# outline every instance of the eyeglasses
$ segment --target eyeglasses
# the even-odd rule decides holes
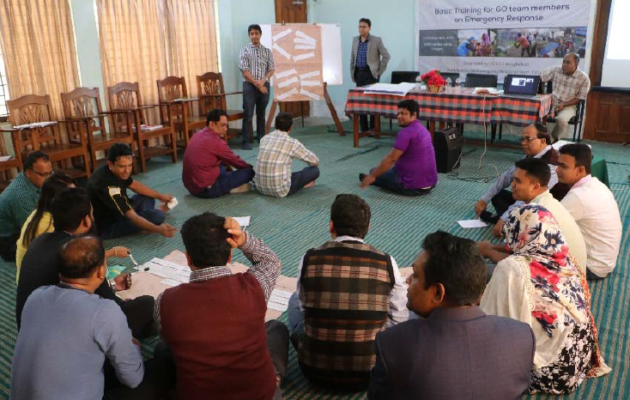
[[[539,139],[538,137],[522,137],[521,142],[524,143],[522,142],[526,143],[529,143],[534,140]]]
[[[32,170],[32,172],[44,178],[47,178],[53,175],[54,175],[54,171],[42,173],[34,170]]]

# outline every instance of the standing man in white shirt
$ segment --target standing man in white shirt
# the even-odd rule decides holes
[[[571,118],[575,116],[578,102],[586,100],[590,87],[590,80],[587,74],[577,68],[581,59],[577,53],[569,53],[563,59],[563,63],[561,67],[552,67],[541,72],[541,80],[544,82],[552,81],[556,123],[551,134],[555,141],[567,136],[568,127],[568,123]]]
[[[249,132],[253,128],[252,121],[255,108],[256,110],[257,140],[260,142],[265,133],[265,115],[266,109],[269,99],[270,87],[269,80],[274,74],[275,66],[272,51],[261,44],[260,40],[262,33],[261,27],[257,24],[253,24],[248,27],[248,32],[250,43],[241,50],[239,54],[239,67],[245,81],[243,84],[243,109],[245,115],[243,119],[242,132],[243,137],[242,148],[246,150],[251,150],[251,146],[248,141]]]
[[[585,241],[587,253],[587,279],[594,280],[603,279],[614,270],[619,252],[622,233],[622,224],[618,207],[613,195],[607,186],[591,175],[591,166],[592,156],[590,147],[584,144],[575,143],[563,146],[559,151],[559,160],[557,170],[559,181],[571,185],[571,189],[562,201],[562,205],[569,211],[579,226]]]

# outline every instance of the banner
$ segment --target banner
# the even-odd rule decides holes
[[[521,0],[517,1],[495,0],[483,0],[473,4],[467,0],[418,0],[417,7],[418,49],[418,69],[422,73],[435,69],[445,72],[498,74],[501,78],[506,74],[518,74],[537,75],[545,68],[561,65],[561,58],[573,51],[584,57],[586,50],[587,28],[589,24],[590,0]]]

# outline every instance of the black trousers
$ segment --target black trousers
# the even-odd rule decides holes
[[[139,296],[137,298],[119,303],[121,309],[127,318],[127,322],[129,327],[132,332],[133,337],[139,339],[151,337],[157,335],[157,328],[154,319],[154,309],[155,299],[151,296]]]
[[[357,87],[365,86],[379,82],[379,79],[374,78],[368,66],[360,70],[360,68],[355,66],[354,76]],[[373,130],[375,126],[375,116],[370,116],[370,121],[368,126],[368,115],[360,115],[360,128],[361,132],[365,132],[369,130]]]
[[[20,235],[19,234],[6,237],[0,237],[0,257],[8,262],[14,262],[16,259],[17,241]]]
[[[510,206],[516,202],[512,195],[512,192],[504,189],[493,197],[491,201],[496,211],[498,216],[500,217],[507,211]]]

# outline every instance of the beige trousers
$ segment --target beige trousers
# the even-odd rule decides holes
[[[556,115],[556,122],[553,130],[551,134],[554,139],[557,140],[565,138],[569,136],[568,131],[568,123],[571,118],[576,115],[576,105],[566,107]]]

